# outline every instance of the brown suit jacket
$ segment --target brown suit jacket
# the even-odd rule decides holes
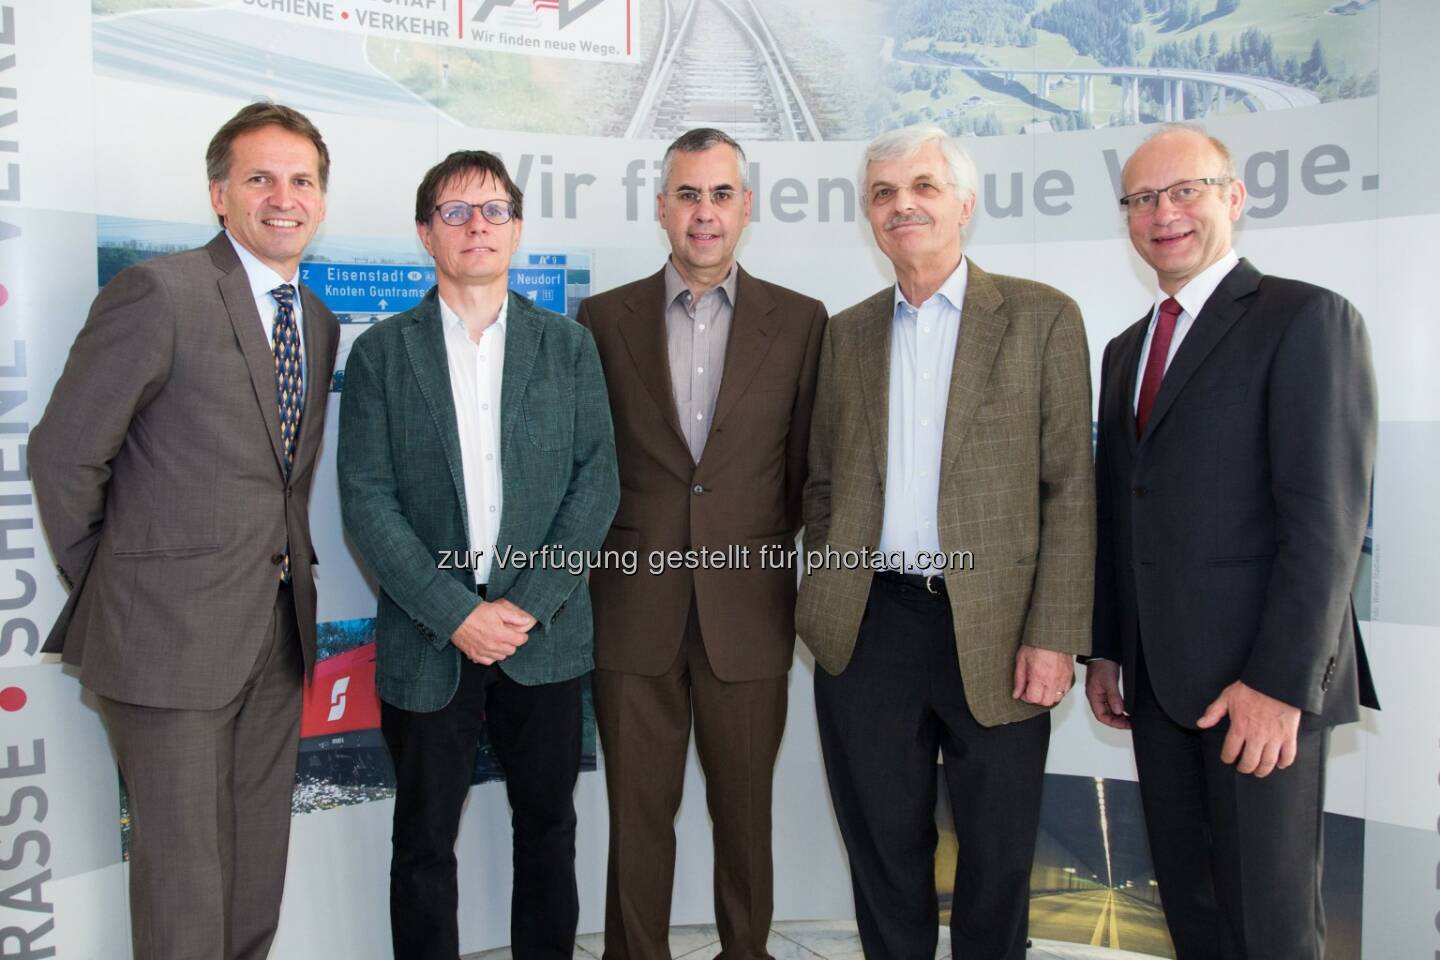
[[[598,668],[657,677],[676,661],[693,595],[706,649],[714,674],[729,682],[784,675],[793,660],[795,567],[760,567],[761,547],[793,559],[793,542],[801,523],[801,500],[818,359],[827,315],[822,303],[739,271],[737,277],[736,302],[712,428],[699,464],[693,462],[678,422],[667,360],[663,272],[585,300],[578,318],[593,333],[604,368],[614,420],[622,499],[605,548],[638,551],[639,569],[633,577],[615,569],[593,569],[590,582],[595,612],[595,661]],[[749,566],[736,569],[684,569],[669,565],[656,576],[647,569],[655,551],[723,550],[749,546]]]
[[[973,552],[973,570],[946,574],[960,668],[970,711],[983,726],[1016,721],[1041,713],[1041,708],[1012,699],[1015,654],[1021,643],[1078,655],[1089,652],[1095,531],[1088,350],[1078,305],[1057,290],[1030,280],[987,274],[968,260],[968,279],[944,425],[938,525],[941,550]],[[829,326],[822,355],[805,498],[806,551],[877,549],[882,525],[887,457],[892,286],[837,315]],[[849,663],[869,594],[872,571],[829,565],[806,571],[796,612],[798,632],[824,670],[839,675]]]
[[[243,266],[223,232],[203,248],[148,261],[121,272],[99,294],[30,440],[29,462],[37,504],[63,579],[72,590],[44,648],[81,667],[82,684],[107,698],[135,704],[182,709],[216,709],[236,697],[271,635],[278,581],[276,559],[289,543],[295,604],[307,673],[315,657],[315,604],[308,502],[338,340],[336,318],[309,290],[301,286],[306,399],[293,469],[288,481],[283,470],[274,362]]]

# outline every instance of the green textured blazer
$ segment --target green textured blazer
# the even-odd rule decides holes
[[[416,712],[435,711],[449,702],[458,685],[462,657],[449,638],[477,604],[471,570],[444,561],[447,553],[491,549],[492,545],[469,544],[460,449],[437,292],[434,287],[415,308],[376,324],[356,340],[347,361],[340,413],[338,470],[344,526],[380,586],[377,616],[377,684],[382,700]],[[578,325],[511,292],[508,308],[502,390],[501,447],[503,510],[495,549],[531,552],[550,544],[568,550],[598,550],[618,506],[619,488],[612,426],[601,364],[590,333]],[[593,668],[592,612],[585,578],[563,569],[494,564],[488,584],[490,599],[506,598],[538,619],[527,642],[499,666],[513,679],[528,686],[578,677]]]

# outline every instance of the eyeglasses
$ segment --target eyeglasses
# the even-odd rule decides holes
[[[458,227],[469,223],[475,211],[479,211],[484,220],[494,225],[503,225],[513,219],[513,204],[507,200],[494,199],[478,204],[472,204],[461,200],[449,201],[438,205],[434,208],[444,223]]]
[[[1204,194],[1202,187],[1206,185],[1223,185],[1232,182],[1232,177],[1207,177],[1182,180],[1160,190],[1141,191],[1121,197],[1118,201],[1131,217],[1152,213],[1157,207],[1160,194],[1166,194],[1174,206],[1181,207],[1189,206],[1199,200]]]
[[[697,207],[703,198],[708,197],[712,206],[723,209],[727,207],[738,198],[740,191],[729,187],[722,187],[709,191],[703,191],[695,189],[683,189],[663,194],[674,199],[684,207]]]
[[[873,207],[887,204],[897,197],[902,191],[908,191],[918,199],[929,200],[938,198],[944,191],[944,187],[952,184],[927,180],[918,180],[908,186],[898,186],[887,184],[876,185],[870,192],[869,202]]]

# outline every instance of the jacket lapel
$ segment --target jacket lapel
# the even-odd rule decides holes
[[[529,300],[510,292],[505,334],[505,351],[503,363],[501,408],[502,412],[501,433],[501,451],[508,449],[512,435],[518,422],[522,398],[532,374],[542,335],[542,324]]]
[[[258,314],[247,275],[227,236],[222,231],[206,246],[213,263],[222,274],[218,284],[219,291],[250,376],[260,411],[270,437],[277,467],[284,470],[283,449],[280,433],[274,352],[264,338],[264,327]]]
[[[775,341],[769,328],[773,302],[762,286],[737,266],[736,300],[725,355],[715,412],[711,425],[712,434],[730,412],[753,380],[762,362]]]
[[[1208,300],[1172,359],[1163,379],[1141,441],[1152,434],[1188,381],[1247,309],[1242,301],[1258,288],[1261,273],[1243,258],[1222,281]]]
[[[439,437],[464,516],[468,517],[456,419],[438,298],[438,288],[432,287],[402,331],[402,337],[417,384]]]
[[[1112,402],[1119,402],[1126,440],[1132,455],[1138,446],[1138,437],[1134,402],[1140,357],[1151,317],[1147,315],[1125,333],[1115,355],[1115,360],[1119,365],[1117,383],[1121,386],[1118,395],[1112,398]]]
[[[1000,310],[1003,300],[998,288],[988,275],[967,258],[967,283],[946,409],[940,483],[944,484],[988,384],[1000,343],[1008,326],[1008,315]]]
[[[640,378],[679,443],[689,456],[688,444],[680,427],[670,375],[664,315],[666,307],[664,300],[664,269],[637,286],[625,304],[631,313],[622,319],[620,330]]]
[[[857,325],[858,359],[862,398],[878,475],[883,484],[887,470],[891,337],[894,312],[894,285],[864,301],[862,314]]]

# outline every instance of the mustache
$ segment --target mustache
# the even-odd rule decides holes
[[[891,216],[884,224],[883,229],[889,231],[901,225],[912,224],[928,225],[933,223],[933,219],[921,212],[914,212],[910,213],[897,213]]]

